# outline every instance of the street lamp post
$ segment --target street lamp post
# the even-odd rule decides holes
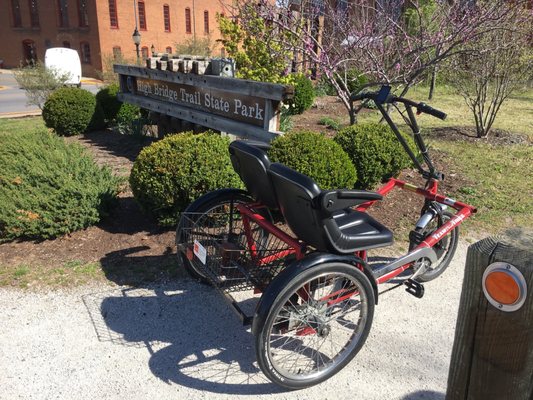
[[[137,2],[138,1],[134,0],[134,10],[135,26],[134,31],[132,35],[132,38],[135,45],[136,49],[137,64],[139,65],[140,63],[140,59],[139,46],[141,42],[141,36],[139,32],[138,33],[137,14]]]
[[[139,64],[140,59],[140,55],[139,48],[141,41],[141,36],[136,27],[132,35],[132,38],[136,48],[137,65],[138,64]]]

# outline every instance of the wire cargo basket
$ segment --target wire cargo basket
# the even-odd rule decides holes
[[[203,214],[197,213],[185,213],[181,215],[180,223],[182,242],[179,247],[186,256],[191,267],[207,278],[217,287],[225,292],[232,292],[257,288],[264,289],[277,274],[289,263],[294,260],[294,249],[249,218],[244,218],[238,213],[223,212]]]

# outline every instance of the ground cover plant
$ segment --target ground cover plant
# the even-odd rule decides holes
[[[49,132],[35,130],[21,133],[0,135],[0,163],[2,167],[0,178],[0,241],[9,241],[17,238],[46,239],[57,237],[96,224],[106,214],[113,203],[119,189],[119,179],[112,176],[109,169],[96,166],[93,161],[79,145],[67,144],[64,140]]]

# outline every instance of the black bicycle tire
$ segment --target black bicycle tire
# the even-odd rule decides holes
[[[271,285],[263,295],[275,298],[270,309],[266,311],[266,317],[260,318],[260,324],[255,331],[255,343],[256,357],[259,365],[264,374],[273,382],[287,389],[294,390],[301,389],[318,384],[331,377],[347,365],[355,356],[364,344],[371,328],[375,308],[374,292],[370,283],[365,274],[352,265],[338,262],[330,262],[306,269],[291,278],[284,284]],[[270,334],[270,328],[281,309],[303,283],[327,273],[340,273],[351,276],[364,293],[366,312],[364,324],[353,348],[336,363],[322,373],[307,379],[291,379],[275,368],[275,363],[270,360],[270,352],[268,342]],[[356,339],[350,339],[349,343]]]

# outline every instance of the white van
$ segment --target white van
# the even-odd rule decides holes
[[[66,73],[70,74],[70,79],[65,83],[68,85],[75,85],[79,87],[81,86],[81,78],[82,76],[80,59],[77,51],[73,49],[57,47],[47,49],[45,55],[45,68],[53,68],[61,74]]]

